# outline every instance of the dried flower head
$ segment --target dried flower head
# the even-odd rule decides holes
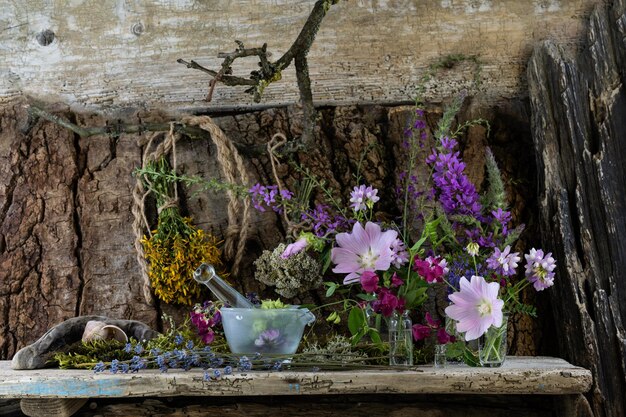
[[[313,258],[304,251],[296,253],[286,258],[281,257],[285,250],[286,245],[281,243],[272,251],[265,250],[262,254],[254,263],[256,270],[255,278],[264,284],[276,287],[275,291],[279,294],[287,298],[291,298],[300,293],[320,286],[322,282],[320,262]]]

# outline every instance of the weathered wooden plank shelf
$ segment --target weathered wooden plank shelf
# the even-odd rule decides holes
[[[517,395],[540,394],[562,395],[583,393],[590,389],[592,382],[591,371],[572,365],[561,359],[546,357],[509,357],[501,368],[473,368],[463,365],[450,365],[445,368],[435,368],[431,366],[416,367],[411,370],[364,370],[308,372],[294,371],[269,372],[263,371],[237,372],[213,381],[204,381],[202,369],[193,369],[189,371],[173,370],[163,373],[157,370],[144,370],[134,374],[95,373],[87,370],[62,370],[56,369],[24,370],[11,370],[9,361],[0,361],[0,398],[90,398],[200,396],[262,396],[285,395],[382,394],[480,394],[485,395],[508,394]]]

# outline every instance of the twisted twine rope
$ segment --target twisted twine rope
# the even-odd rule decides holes
[[[217,148],[217,160],[227,182],[249,186],[249,177],[242,158],[231,141],[219,127],[207,116],[184,117],[183,124],[198,126],[209,133]],[[232,260],[232,274],[237,276],[243,257],[246,243],[249,237],[250,221],[250,199],[247,198],[242,202],[233,191],[228,191],[229,200],[228,207],[228,225],[224,242],[224,255],[227,260]],[[145,215],[145,200],[150,193],[144,185],[142,180],[138,177],[133,192],[133,203],[132,211],[134,218],[132,226],[135,236],[134,244],[143,279],[143,294],[146,302],[151,305],[153,301],[144,250],[141,241],[145,230],[151,236],[149,224]],[[175,172],[177,164],[176,155],[176,143],[182,136],[174,131],[174,124],[171,122],[169,131],[163,141],[157,146],[153,152],[149,152],[154,141],[158,138],[163,136],[163,132],[152,134],[149,138],[142,157],[142,168],[145,168],[148,163],[172,152],[173,166]],[[178,195],[175,188],[175,199],[167,201],[159,210],[178,205]]]
[[[267,144],[267,151],[270,161],[275,184],[277,184],[281,197],[282,197],[283,188],[278,173],[278,166],[280,166],[280,162],[277,155],[277,150],[287,142],[287,137],[281,133],[275,133]],[[291,220],[288,215],[286,210],[283,210],[282,213],[284,221],[287,227],[287,235],[297,238],[299,233],[304,227],[304,222],[297,223]]]

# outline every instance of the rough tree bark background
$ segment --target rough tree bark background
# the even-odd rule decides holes
[[[551,247],[560,262],[557,273],[558,281],[551,295],[559,345],[563,357],[575,364],[593,370],[594,386],[588,397],[594,416],[616,417],[626,415],[626,264],[626,215],[626,59],[626,3],[622,0],[616,0],[610,6],[597,8],[592,15],[587,38],[588,46],[578,56],[572,56],[553,43],[547,42],[535,50],[528,69],[534,142],[537,149],[542,236],[546,247]]]
[[[181,317],[188,309],[158,304],[148,305],[142,298],[140,274],[133,247],[131,192],[134,185],[133,169],[139,166],[145,138],[129,135],[112,138],[102,136],[82,139],[49,122],[29,120],[22,102],[3,108],[0,129],[1,157],[0,198],[2,212],[0,228],[0,315],[0,357],[7,360],[21,347],[42,335],[51,325],[76,315],[101,314],[117,318],[138,319],[158,328],[161,312],[167,312]],[[361,173],[363,179],[381,190],[384,211],[392,214],[398,210],[394,203],[393,190],[404,159],[402,148],[403,132],[412,111],[411,107],[353,106],[320,109],[317,148],[295,157],[344,196],[349,196],[360,155],[365,155]],[[478,185],[483,182],[484,149],[490,144],[502,166],[515,218],[530,224],[525,240],[534,239],[532,209],[534,190],[532,154],[522,151],[530,146],[529,119],[525,103],[512,101],[506,106],[484,108],[467,98],[458,121],[479,117],[490,119],[492,126],[491,136],[480,126],[472,127],[460,141],[470,176]],[[301,134],[301,114],[296,108],[286,107],[250,113],[216,117],[217,122],[232,140],[249,145],[265,143],[278,131],[293,137]],[[285,227],[274,213],[255,213],[252,236],[247,246],[246,259],[241,275],[233,280],[241,291],[258,291],[269,297],[273,292],[254,280],[252,263],[265,248],[271,249],[284,238]],[[225,195],[183,189],[182,210],[191,215],[199,226],[222,238],[227,227]],[[177,148],[179,171],[208,178],[220,176],[211,140],[183,140]],[[515,353],[550,353],[550,342],[540,345],[542,328],[532,321],[520,321],[514,340]],[[261,183],[273,183],[268,157],[262,156],[247,160],[250,176]],[[106,122],[97,116],[59,112],[82,125],[101,125]],[[297,179],[298,173],[284,163],[279,173],[281,180],[291,186]],[[128,118],[128,123],[163,120],[162,115],[136,113]],[[430,126],[435,127],[441,111],[440,106],[431,106],[427,119]],[[295,302],[320,302],[321,293],[304,293]]]

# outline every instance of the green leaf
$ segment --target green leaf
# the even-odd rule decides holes
[[[382,344],[382,341],[379,333],[376,329],[372,328],[369,328],[368,334],[369,336],[375,344]]]
[[[413,256],[418,252],[424,242],[426,241],[427,237],[428,236],[424,236],[414,244],[410,249],[410,254]]]
[[[365,327],[363,328],[361,328],[357,333],[353,335],[351,339],[351,343],[353,346],[357,344],[367,333],[367,328]]]
[[[442,219],[438,218],[436,219],[428,222],[424,225],[423,236],[427,237],[430,242],[433,243],[437,240],[437,229]]]
[[[465,351],[465,342],[461,341],[459,341],[452,343],[448,343],[446,347],[446,357],[450,359],[462,359],[464,355]]]
[[[465,348],[463,354],[463,359],[465,363],[469,366],[474,367],[478,367],[480,366],[480,362],[477,354],[470,349],[465,344]]]
[[[353,307],[350,311],[348,319],[348,327],[352,335],[356,335],[366,327],[366,319],[364,311],[359,307]]]
[[[427,287],[418,288],[412,289],[408,291],[405,297],[407,307],[412,308],[422,304],[428,297],[426,293]]]
[[[357,294],[356,297],[365,301],[371,301],[376,299],[376,296],[372,294]]]
[[[333,282],[328,282],[324,284],[329,286],[326,292],[326,297],[330,297],[334,294],[336,289],[337,289],[337,284]]]
[[[323,265],[322,270],[322,275],[325,274],[330,266],[331,262],[330,250],[323,252],[321,256],[322,258]]]

